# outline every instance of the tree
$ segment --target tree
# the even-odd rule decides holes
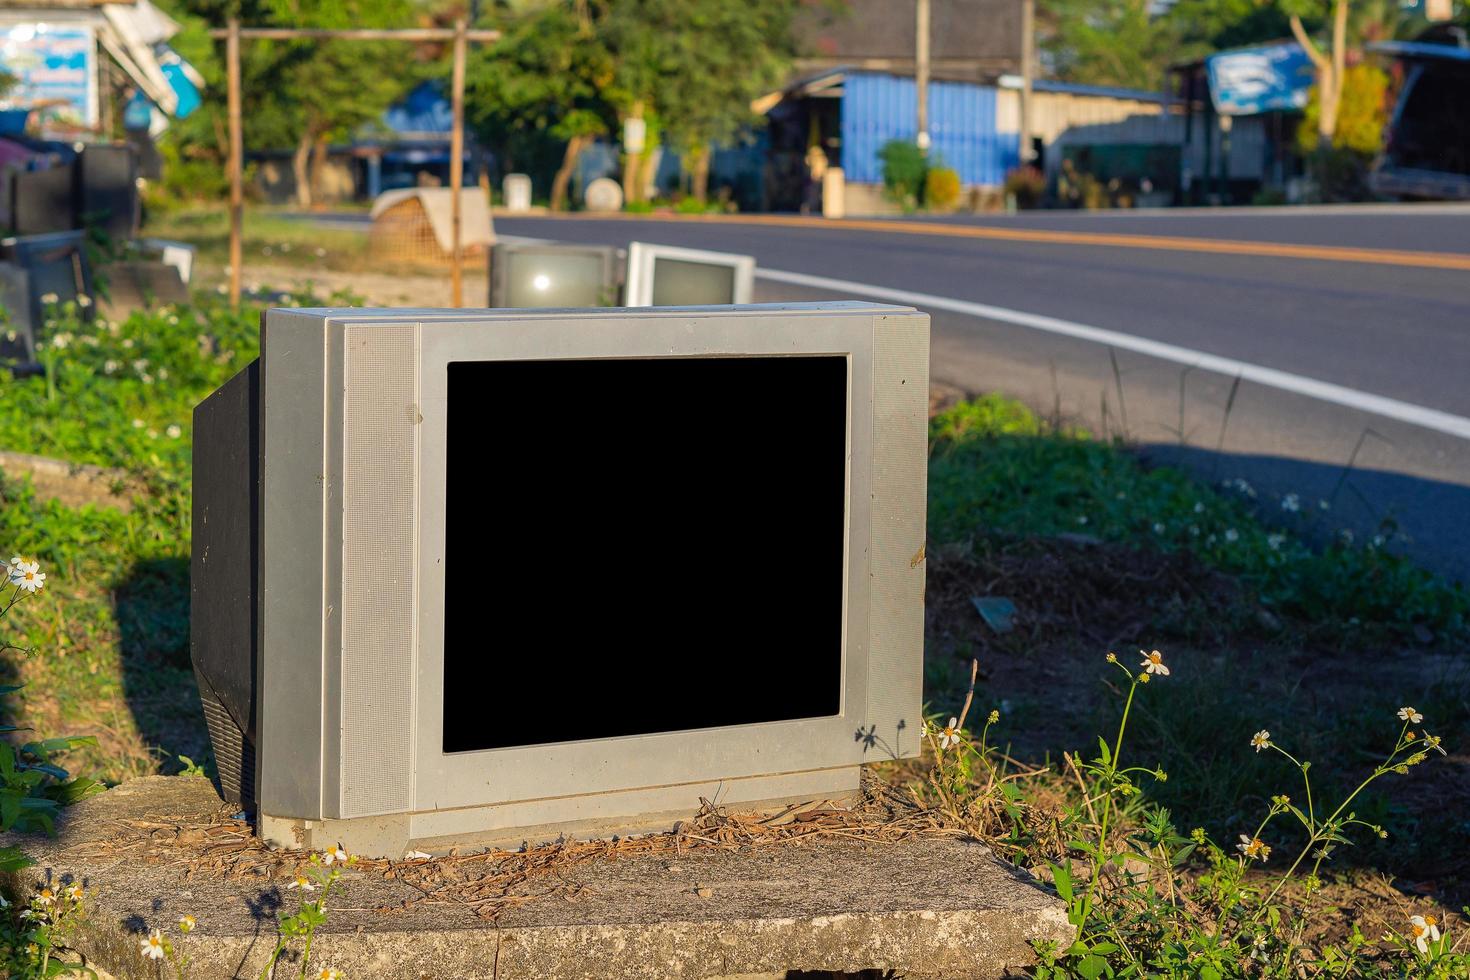
[[[750,103],[782,82],[797,51],[791,25],[796,6],[788,0],[747,0],[739,5],[716,0],[663,0],[661,13],[672,22],[662,68],[665,78],[656,101],[667,133],[691,167],[691,195],[702,204],[707,198],[709,169],[713,144],[728,142],[756,118]]]
[[[706,189],[710,144],[732,138],[752,117],[750,101],[780,82],[794,52],[791,21],[804,0],[622,0],[526,0],[502,11],[495,21],[506,36],[474,63],[469,80],[473,118],[491,142],[548,134],[566,144],[553,189],[554,206],[563,203],[567,179],[580,149],[610,128],[641,120],[646,132],[644,151],[624,154],[623,181],[626,201],[639,202],[659,137],[666,133],[691,160],[695,194],[702,198]]]
[[[1331,147],[1340,109],[1346,63],[1347,34],[1349,10],[1348,0],[1326,0],[1331,9],[1331,44],[1325,53],[1309,35],[1303,23],[1303,18],[1319,13],[1323,0],[1283,0],[1282,7],[1288,15],[1291,32],[1314,64],[1319,108],[1317,119],[1317,143],[1319,151],[1325,152]]]
[[[401,42],[322,41],[305,40],[282,42],[287,62],[274,84],[288,94],[287,107],[295,136],[293,166],[298,204],[310,207],[321,181],[330,139],[347,138],[362,125],[377,118],[419,79],[415,71],[385,70],[386,65],[402,66],[411,62],[410,53]],[[357,27],[401,27],[411,22],[413,9],[408,0],[269,0],[273,19],[283,26],[341,29]]]
[[[1061,79],[1082,84],[1107,85],[1156,90],[1162,86],[1168,66],[1174,61],[1187,60],[1192,51],[1181,45],[1170,17],[1153,15],[1150,0],[1043,0],[1039,16],[1043,26],[1042,48],[1050,58],[1055,76]]]
[[[496,137],[523,137],[546,134],[566,144],[551,189],[551,205],[554,211],[565,207],[570,178],[580,153],[598,136],[607,132],[612,112],[600,92],[612,80],[612,55],[597,32],[588,7],[583,3],[557,2],[529,10],[513,11],[498,20],[503,40],[473,56],[467,68],[466,101],[471,124],[491,141]]]

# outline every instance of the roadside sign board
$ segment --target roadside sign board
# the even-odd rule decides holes
[[[1275,110],[1301,110],[1307,103],[1309,90],[1314,80],[1314,68],[1305,51],[1294,42],[1220,52],[1206,59],[1211,95],[1216,111],[1225,116],[1252,115]]]
[[[98,125],[96,38],[91,25],[61,22],[47,23],[32,19],[22,22],[0,19],[0,66],[17,78],[18,84],[8,99],[18,107],[48,102],[44,116],[65,126],[93,129]]]

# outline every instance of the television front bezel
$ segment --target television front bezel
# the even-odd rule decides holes
[[[489,287],[488,304],[491,309],[542,309],[538,307],[516,307],[508,305],[510,285],[508,280],[510,263],[502,259],[511,254],[551,254],[581,253],[596,255],[602,262],[602,291],[608,294],[609,302],[605,308],[614,308],[618,304],[620,285],[617,269],[618,248],[613,246],[534,242],[498,242],[489,250]]]
[[[755,260],[753,256],[635,241],[629,244],[627,262],[625,306],[632,308],[654,308],[655,264],[659,258],[729,267],[734,271],[731,305],[751,304],[753,297]]]
[[[927,317],[910,309],[859,303],[626,310],[498,311],[271,310],[262,318],[261,485],[256,782],[263,832],[277,840],[312,832],[362,839],[363,826],[392,827],[395,840],[436,840],[528,825],[557,826],[642,812],[691,811],[701,796],[746,800],[834,795],[856,790],[861,763],[917,755],[921,737],[924,468],[927,403]],[[448,364],[459,360],[811,356],[848,359],[848,452],[841,710],[836,716],[572,742],[555,741],[555,675],[548,675],[546,738],[525,746],[451,753],[442,749],[445,496],[428,490],[446,479]],[[486,711],[497,698],[527,693],[487,692]]]

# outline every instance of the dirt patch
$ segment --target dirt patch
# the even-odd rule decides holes
[[[0,471],[13,477],[28,476],[38,498],[44,500],[54,499],[66,506],[76,508],[90,505],[111,507],[126,513],[133,508],[129,492],[137,488],[133,479],[124,471],[68,462],[37,455],[0,450]]]

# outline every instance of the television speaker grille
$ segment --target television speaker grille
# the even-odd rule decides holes
[[[344,330],[345,376],[342,509],[341,816],[350,817],[407,809],[412,799],[412,769],[395,748],[404,745],[413,725],[416,633],[415,541],[418,408],[416,357],[418,326],[352,325]]]

